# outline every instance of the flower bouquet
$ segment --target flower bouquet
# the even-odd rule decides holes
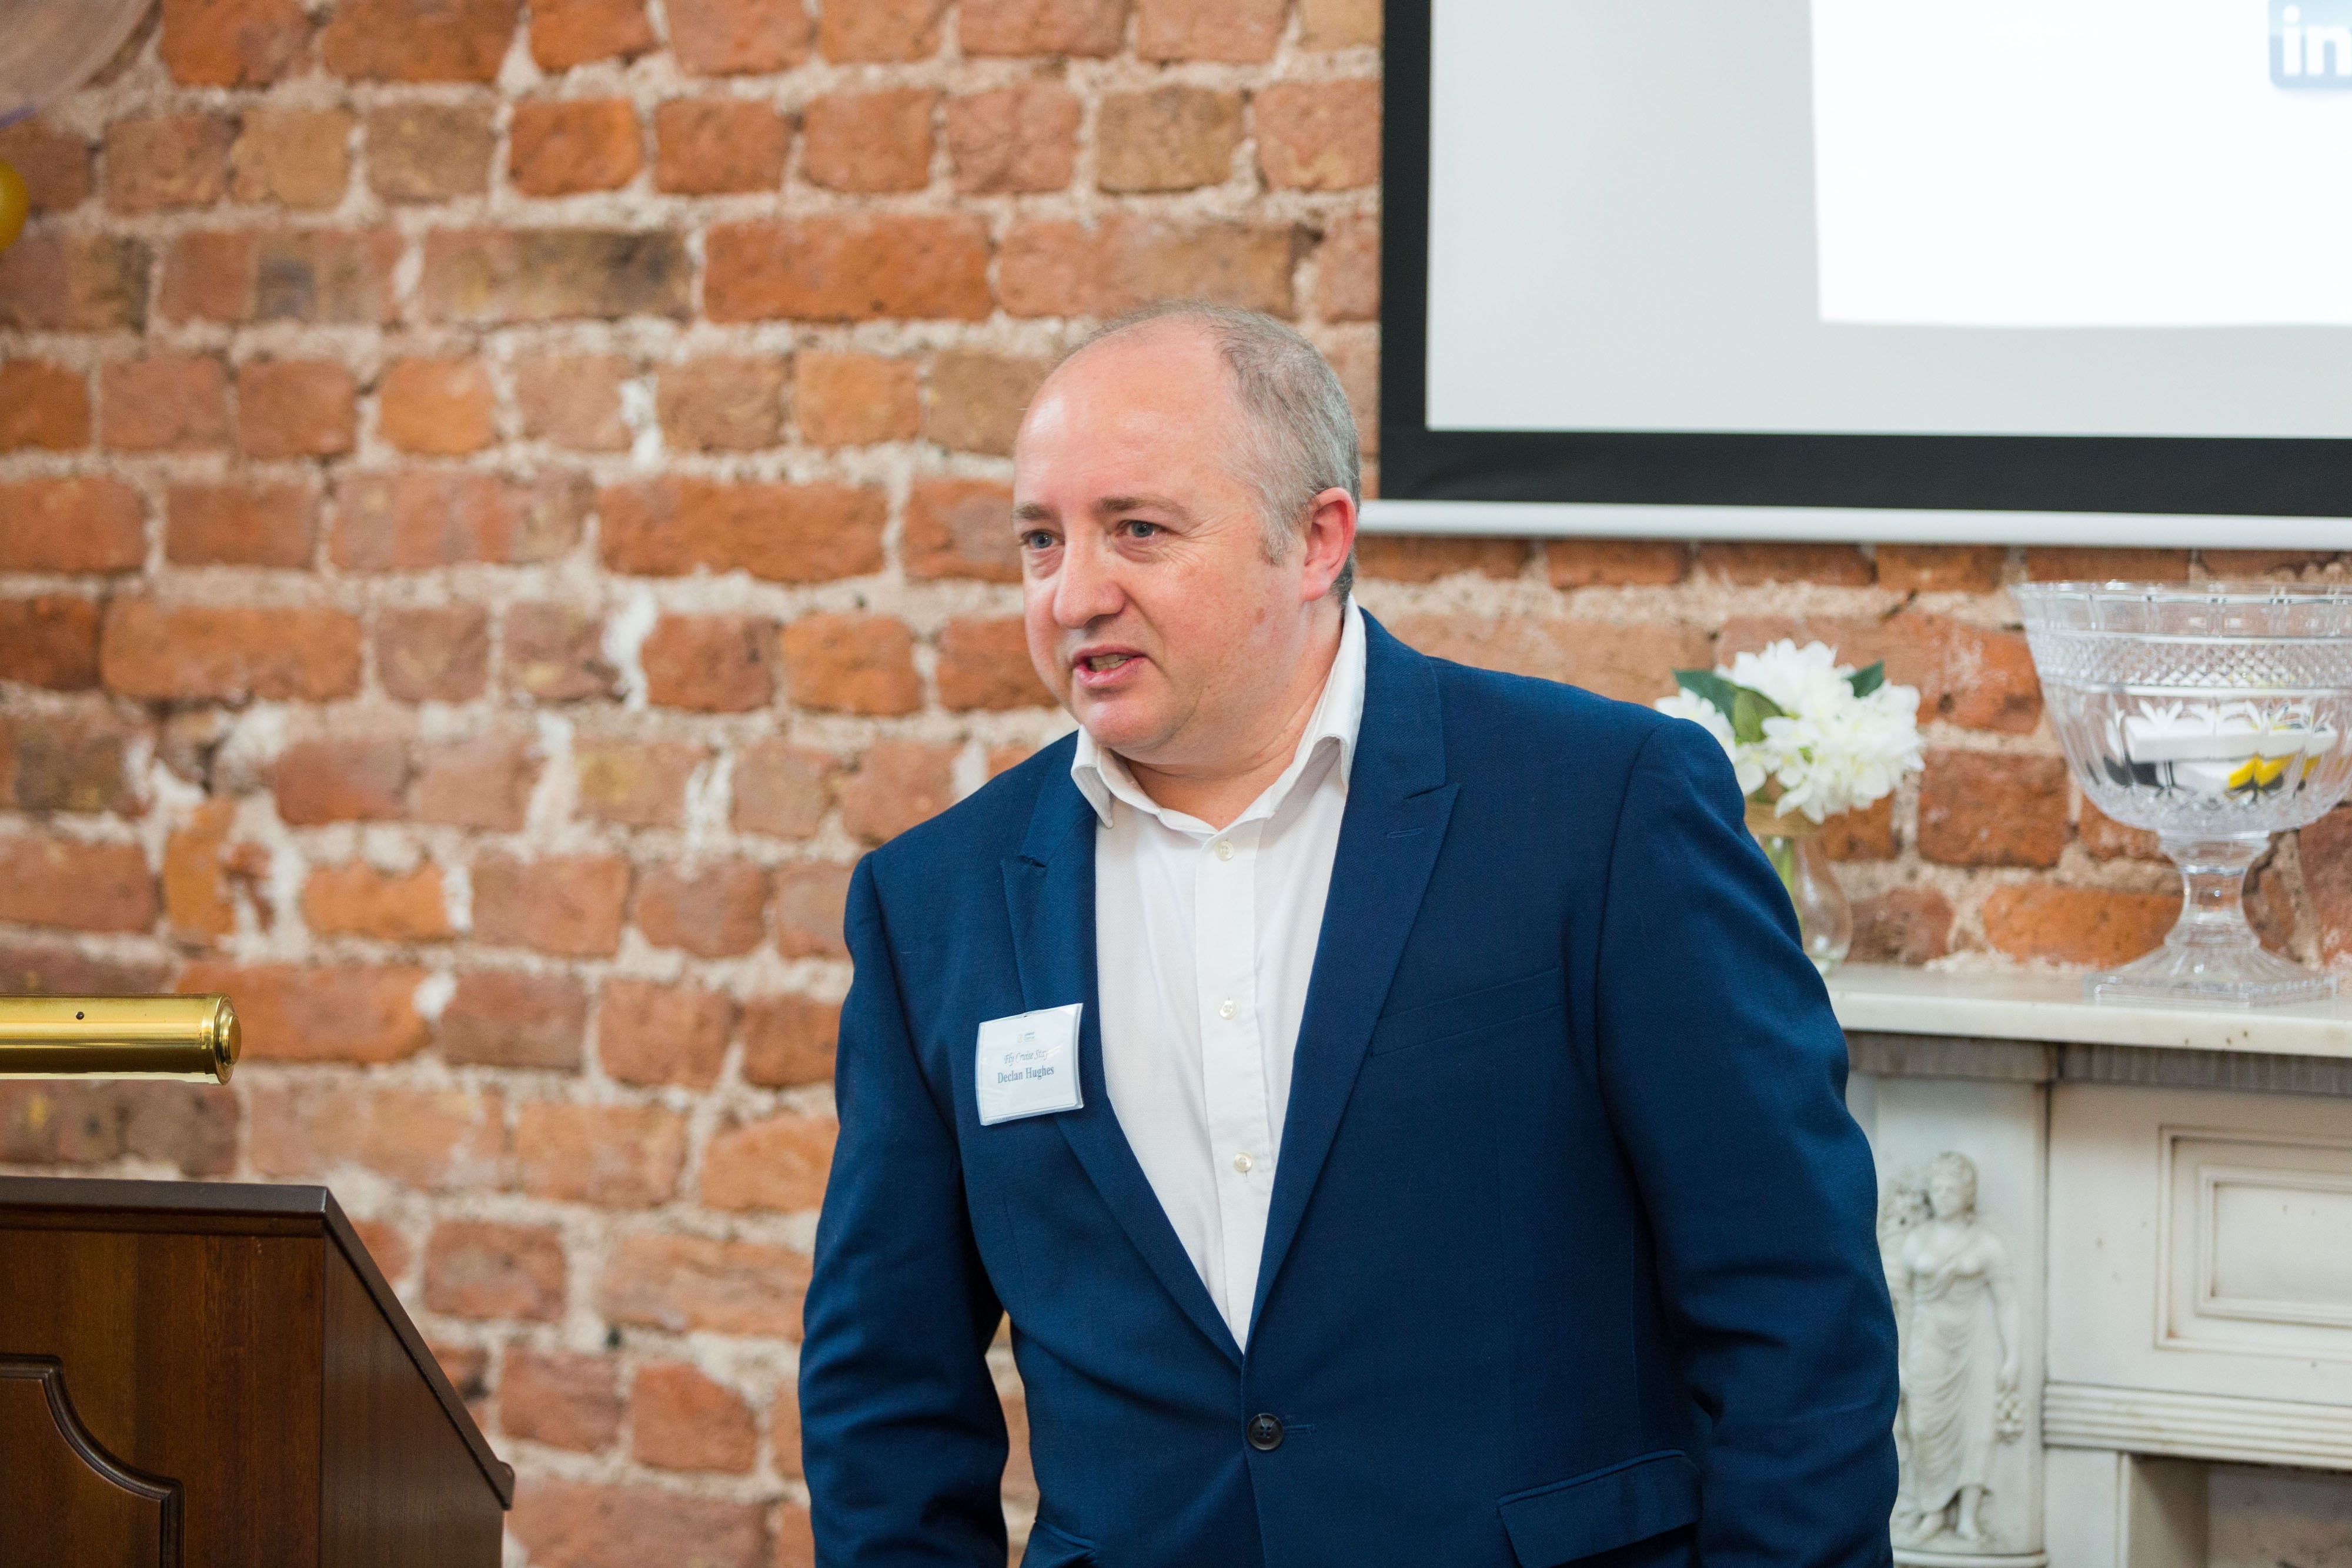
[[[1904,773],[1922,767],[1916,688],[1885,684],[1883,662],[1860,669],[1836,664],[1834,650],[1816,641],[1802,647],[1782,639],[1758,653],[1741,653],[1727,668],[1675,671],[1678,692],[1654,704],[1658,711],[1701,725],[1724,747],[1748,805],[1748,821],[1790,894],[1808,956],[1825,975],[1843,959],[1851,942],[1851,914],[1819,840],[1820,825],[1831,816],[1864,808],[1893,792]]]

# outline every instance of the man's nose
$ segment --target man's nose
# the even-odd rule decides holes
[[[1056,579],[1053,604],[1056,623],[1069,629],[1078,629],[1122,609],[1125,598],[1115,579],[1114,562],[1107,559],[1098,545],[1082,536],[1067,542]]]

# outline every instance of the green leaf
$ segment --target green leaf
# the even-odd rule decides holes
[[[1765,695],[1749,688],[1733,686],[1736,696],[1729,716],[1735,739],[1743,745],[1759,742],[1764,737],[1763,724],[1767,718],[1782,716],[1782,711]]]
[[[1687,669],[1673,671],[1675,682],[1681,689],[1712,705],[1728,719],[1732,712],[1737,693],[1741,689],[1711,670]]]
[[[1856,698],[1866,697],[1885,685],[1885,662],[1881,660],[1865,668],[1856,671],[1850,678],[1850,685]]]

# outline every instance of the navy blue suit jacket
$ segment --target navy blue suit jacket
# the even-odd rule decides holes
[[[1042,1499],[1029,1568],[1542,1568],[1595,1557],[1611,1564],[1870,1568],[1889,1562],[1895,1337],[1875,1242],[1873,1162],[1843,1103],[1844,1043],[1718,745],[1697,727],[1568,687],[1426,659],[1371,624],[1362,728],[1305,1012],[1246,1356],[1214,1308],[1123,1135],[1104,1086],[1094,952],[1094,815],[1068,776],[1073,743],[1059,743],[861,862],[846,915],[856,978],[840,1023],[838,1145],[817,1238],[800,1372],[803,1455],[822,1568],[1000,1567],[1005,1431],[984,1353],[1009,1312]],[[1081,1001],[1081,1110],[981,1126],[974,1107],[975,1030],[983,1019]],[[1278,1448],[1254,1448],[1244,1428],[1260,1412],[1284,1424]]]

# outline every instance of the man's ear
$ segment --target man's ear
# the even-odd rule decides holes
[[[1307,519],[1302,532],[1305,553],[1301,588],[1302,601],[1311,601],[1327,596],[1349,563],[1355,543],[1359,521],[1359,506],[1347,489],[1336,486],[1320,491],[1310,502]]]

